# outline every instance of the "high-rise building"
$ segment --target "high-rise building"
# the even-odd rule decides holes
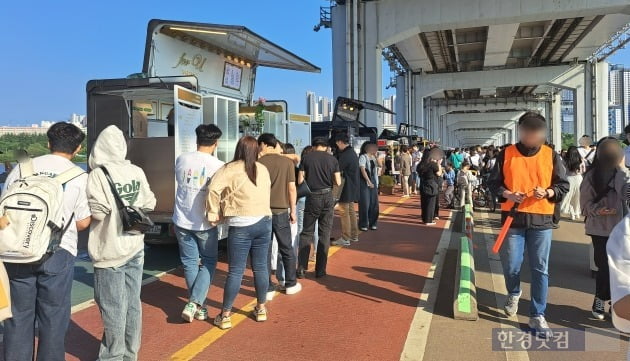
[[[318,119],[319,110],[318,112],[318,100],[315,93],[313,92],[308,91],[306,94],[306,104],[307,114],[311,116],[311,121],[314,122],[320,121]]]
[[[323,121],[330,121],[331,115],[331,102],[329,98],[327,97],[319,97],[319,107],[318,109],[319,113],[322,117]]]
[[[396,128],[396,119],[395,114],[390,114],[384,113],[383,116],[383,126],[386,127],[391,127]],[[396,106],[396,95],[393,95],[389,97],[384,99],[382,103],[384,107],[392,111],[393,112],[395,112]]]
[[[573,91],[565,89],[561,91],[561,132],[564,134],[574,134],[575,129],[574,102],[574,95]]]
[[[608,128],[609,134],[621,134],[623,130],[623,123],[622,108],[619,104],[614,106],[609,106],[608,123]]]
[[[611,65],[609,72],[609,104],[612,106],[620,106],[623,104],[624,84],[624,70],[623,66],[619,65]]]
[[[623,103],[621,104],[622,108],[622,112],[623,122],[624,126],[630,124],[630,69],[623,69]]]

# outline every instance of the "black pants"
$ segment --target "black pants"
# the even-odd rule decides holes
[[[421,196],[421,203],[422,219],[424,223],[430,223],[434,222],[435,214],[436,211],[437,195],[433,196],[428,195],[423,193]]]
[[[293,287],[296,283],[296,258],[292,243],[290,223],[290,217],[288,211],[283,213],[273,214],[272,219],[272,239],[269,244],[268,261],[269,265],[271,265],[271,261],[273,237],[275,235],[278,245],[278,252],[283,264],[285,275],[284,274],[285,287]],[[270,291],[273,284],[271,281],[271,272],[270,275]]]
[[[359,218],[358,222],[360,228],[368,228],[372,226],[377,226],[379,215],[378,190],[375,186],[374,188],[369,188],[364,180],[361,180],[360,185],[359,210]]]
[[[591,236],[594,249],[594,261],[598,269],[596,277],[596,287],[595,296],[600,299],[606,301],[611,300],[610,289],[609,268],[606,248],[608,237],[596,236]]]
[[[330,237],[333,223],[334,209],[335,202],[331,191],[321,193],[313,193],[306,198],[303,223],[303,229],[300,235],[300,241],[298,259],[298,268],[306,270],[308,267],[308,262],[311,246],[314,239],[315,226],[316,220],[318,223],[318,230],[319,242],[317,247],[315,272],[317,276],[322,276],[326,274],[327,259],[330,242]]]

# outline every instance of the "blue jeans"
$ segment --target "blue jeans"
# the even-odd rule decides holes
[[[268,258],[269,244],[271,239],[272,225],[271,217],[265,217],[255,224],[243,227],[229,227],[228,236],[228,258],[229,268],[223,298],[223,311],[231,311],[233,303],[240,289],[243,275],[245,270],[248,255],[250,255],[250,261],[254,276],[254,284],[258,303],[262,304],[266,302],[266,296],[269,284],[269,265]]]
[[[369,188],[367,184],[363,179],[360,182],[359,209],[359,217],[358,223],[360,228],[366,228],[377,225],[379,214],[378,188]]]
[[[73,278],[75,257],[65,249],[60,249],[42,264],[26,264],[4,263],[9,277],[13,318],[4,321],[4,360],[9,361],[33,360],[35,333],[35,322],[37,321],[39,328],[37,360],[56,361],[65,361],[65,337],[70,320],[71,304],[70,297]]]
[[[513,228],[508,231],[505,242],[501,250],[501,256],[506,286],[508,295],[518,295],[520,291],[520,273],[524,255],[525,247],[527,251],[531,274],[531,295],[530,316],[532,317],[545,314],[547,300],[548,286],[548,263],[551,244],[552,233],[551,229],[544,230],[519,228]]]
[[[103,335],[99,351],[99,361],[120,360],[130,361],[137,360],[141,342],[142,320],[142,309],[140,297],[144,262],[144,250],[142,250],[125,264],[118,267],[104,268],[94,268],[94,290],[95,300],[100,310],[104,328]]]
[[[176,227],[175,232],[178,241],[180,257],[184,270],[184,274],[189,296],[189,301],[201,306],[205,306],[208,292],[211,284],[216,267],[218,255],[218,228],[216,227],[203,231],[194,231]],[[199,261],[201,258],[201,266]]]

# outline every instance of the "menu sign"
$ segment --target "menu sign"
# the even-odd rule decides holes
[[[222,86],[228,88],[238,90],[240,90],[241,86],[242,72],[242,67],[226,62],[225,63]]]

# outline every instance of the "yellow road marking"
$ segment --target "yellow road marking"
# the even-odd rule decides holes
[[[231,314],[232,329],[222,330],[214,326],[209,330],[182,348],[171,356],[171,361],[186,361],[191,360],[196,356],[246,319],[257,303],[255,298],[238,311]],[[389,207],[380,214],[386,215],[390,213],[401,204],[406,202],[409,198],[402,198],[396,202],[396,204]],[[330,245],[328,257],[331,257],[343,247]],[[312,265],[312,261],[308,264]]]

